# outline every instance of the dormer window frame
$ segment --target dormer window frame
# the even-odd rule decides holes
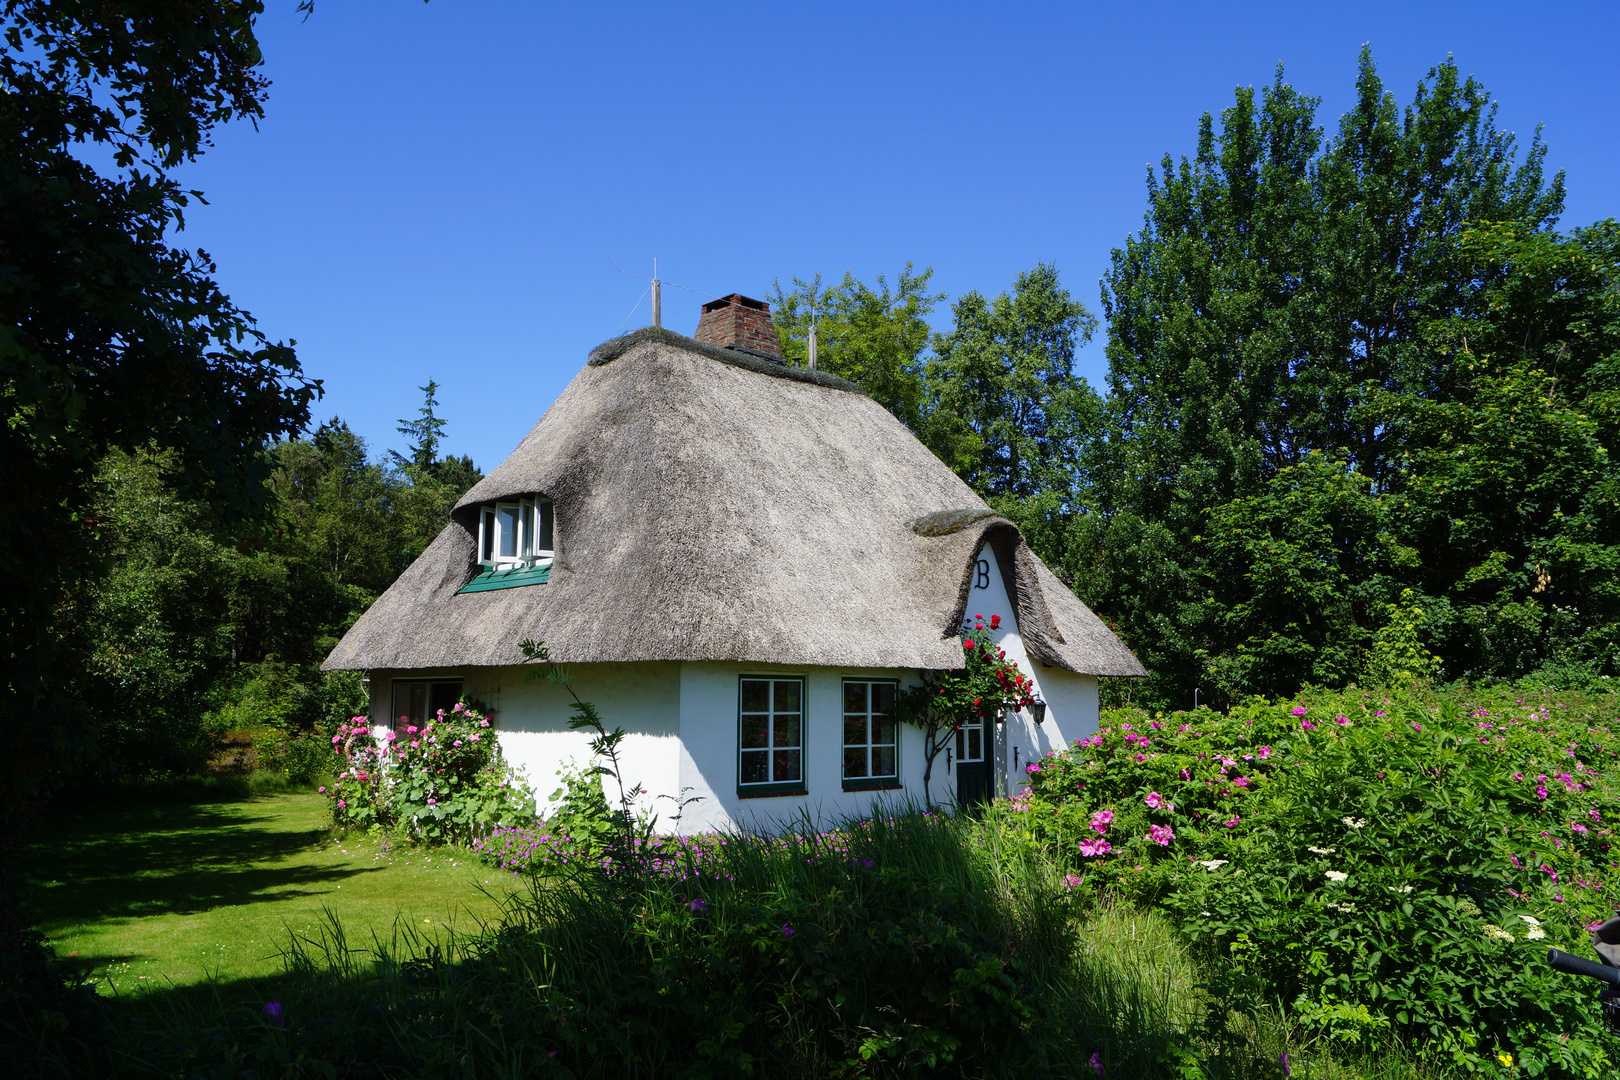
[[[528,495],[484,503],[479,507],[477,544],[478,562],[488,570],[506,570],[550,565],[554,557],[554,513],[552,500],[540,495]]]

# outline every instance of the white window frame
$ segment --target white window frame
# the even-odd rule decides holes
[[[539,547],[538,543],[544,539],[546,518],[554,519],[551,500],[538,496],[527,496],[516,499],[487,503],[480,506],[477,544],[480,563],[489,569],[504,570],[530,566],[549,565],[554,556],[554,547]],[[515,543],[510,546],[516,555],[503,554],[506,538],[503,517],[508,514],[514,519]]]
[[[898,680],[874,678],[847,678],[842,681],[841,730],[842,753],[840,764],[842,779],[847,783],[899,782],[899,727],[895,712],[899,690]],[[874,687],[887,687],[893,692],[891,711],[886,714],[873,710]],[[873,723],[879,718],[886,718],[890,727],[891,741],[877,743],[873,738]],[[875,771],[873,763],[876,751],[887,749],[891,752],[892,770],[881,772]],[[855,686],[863,687],[864,707],[858,711],[850,711],[847,698],[849,689]],[[848,726],[853,718],[861,718],[863,742],[848,742]],[[849,771],[849,754],[862,750],[863,772],[852,776]]]
[[[806,789],[807,737],[806,680],[801,676],[759,675],[741,675],[739,681],[738,792],[782,792],[786,789],[801,790]],[[768,686],[765,710],[744,710],[744,683],[764,683]],[[750,717],[764,717],[766,742],[762,745],[746,745],[742,730]],[[796,743],[779,743],[777,720],[790,717],[797,718],[798,738]],[[778,706],[777,687],[791,683],[797,688],[798,710],[785,710]],[[797,776],[783,780],[777,776],[778,755],[784,753],[797,754]],[[762,755],[765,763],[765,780],[744,781],[749,755]]]

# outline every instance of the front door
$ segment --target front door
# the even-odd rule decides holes
[[[956,731],[956,772],[958,805],[966,808],[988,803],[992,796],[989,725],[987,720],[979,717]]]

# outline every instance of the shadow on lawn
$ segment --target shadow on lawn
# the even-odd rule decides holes
[[[251,803],[186,805],[138,805],[116,810],[101,808],[57,819],[48,833],[27,851],[22,864],[37,912],[48,922],[59,925],[166,914],[191,914],[219,907],[267,902],[328,891],[326,887],[382,868],[278,864],[309,850],[323,835],[322,830],[265,827],[274,817],[252,813]]]

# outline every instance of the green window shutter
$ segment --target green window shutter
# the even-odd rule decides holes
[[[542,566],[524,566],[481,572],[459,590],[457,594],[498,590],[547,583],[551,566],[549,563]]]

